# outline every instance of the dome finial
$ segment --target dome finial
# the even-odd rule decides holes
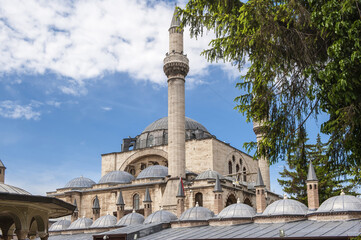
[[[345,195],[344,191],[345,190],[341,189],[341,193],[340,194],[341,196]]]
[[[137,210],[133,209],[132,213],[135,213],[136,211]]]
[[[238,204],[241,203],[240,198],[237,198],[237,202]]]
[[[196,207],[199,207],[199,203],[197,201],[196,203]]]
[[[284,199],[288,199],[287,194],[284,194]]]

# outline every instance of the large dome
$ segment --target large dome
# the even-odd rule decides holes
[[[335,196],[330,198],[323,202],[316,212],[316,213],[335,212],[361,212],[361,200],[353,196],[347,195],[338,195],[340,196]]]
[[[253,218],[255,215],[256,214],[254,209],[248,205],[241,203],[237,203],[230,205],[222,210],[217,216],[219,218],[227,218],[225,219],[232,218]]]
[[[216,179],[216,178],[218,174],[219,179],[225,179],[223,175],[222,175],[216,171],[212,170],[207,170],[203,172],[198,175],[195,179],[196,180],[203,180],[212,179]]]
[[[110,183],[130,183],[134,178],[132,175],[127,172],[123,171],[113,171],[111,172],[110,172],[105,175],[100,179],[99,184]]]
[[[174,214],[170,212],[163,210],[159,210],[151,214],[145,219],[144,224],[157,223],[168,223],[172,221],[177,219],[177,216]]]
[[[107,214],[95,220],[91,226],[89,227],[92,228],[103,228],[116,226],[115,225],[117,221],[117,218],[114,216]]]
[[[64,188],[89,188],[96,184],[93,180],[80,176],[82,177],[75,178],[71,180],[66,184]]]
[[[280,200],[274,202],[268,206],[262,214],[262,216],[275,216],[294,215],[299,215],[303,216],[307,214],[308,209],[307,206],[300,202],[292,199],[286,199],[288,198]]]
[[[142,224],[144,221],[144,216],[138,213],[134,212],[131,213],[124,216],[118,221],[116,225],[119,226],[125,226],[129,225]]]
[[[31,195],[30,193],[20,188],[9,185],[2,183],[0,183],[0,192],[3,193],[21,194],[26,195]]]
[[[210,210],[209,209],[196,205],[198,206],[187,209],[180,217],[179,220],[182,221],[204,221],[208,220],[214,216],[214,213]]]
[[[168,174],[168,168],[164,166],[158,165],[152,165],[154,166],[150,166],[141,171],[137,177],[137,179],[148,179],[163,178],[167,176]]]
[[[146,127],[144,131],[142,133],[155,131],[158,130],[168,130],[168,117],[165,117],[158,120],[157,120]],[[186,116],[185,125],[185,129],[188,130],[197,130],[197,129],[201,130],[205,132],[209,132],[208,131],[203,125],[196,121],[187,117]]]
[[[58,221],[51,225],[49,229],[49,231],[60,231],[65,230],[71,225],[71,221],[63,219],[63,220]]]

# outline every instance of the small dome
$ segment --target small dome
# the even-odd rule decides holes
[[[335,196],[330,198],[323,202],[316,212],[316,213],[333,212],[345,212],[354,211],[361,212],[361,200],[353,196],[349,195],[338,195],[340,196]]]
[[[198,206],[192,208],[190,208],[185,211],[180,217],[179,220],[182,221],[192,221],[196,220],[200,221],[204,221],[208,220],[214,216],[214,213],[210,210],[206,208]]]
[[[8,184],[0,183],[0,192],[3,193],[19,194],[26,195],[31,195],[31,194],[23,189],[9,185]]]
[[[119,226],[125,226],[129,225],[142,224],[144,221],[144,216],[138,213],[134,212],[131,213],[124,216],[118,221],[116,225]]]
[[[68,229],[68,230],[73,229],[82,229],[87,228],[91,226],[93,222],[91,219],[83,217],[84,218],[80,218],[73,222],[71,224]]]
[[[49,231],[61,231],[66,229],[71,225],[71,221],[67,220],[61,220],[56,222],[50,226]]]
[[[117,222],[117,218],[114,216],[108,214],[106,215],[101,217],[95,220],[91,226],[89,227],[92,228],[103,228],[115,226],[116,222]]]
[[[262,214],[262,216],[273,216],[292,215],[306,215],[308,210],[307,206],[300,202],[292,199],[286,199],[288,198],[280,200],[274,202],[268,206]]]
[[[143,179],[148,178],[152,179],[157,178],[163,178],[167,176],[168,174],[168,168],[164,166],[160,165],[152,165],[154,166],[150,166],[141,171],[137,177],[137,179]]]
[[[66,184],[64,188],[89,188],[96,184],[93,180],[80,176],[82,177],[75,178],[71,180]]]
[[[225,179],[223,175],[222,175],[216,171],[212,170],[207,170],[203,172],[198,175],[195,179],[196,180],[203,180],[212,179],[216,179],[217,174],[219,177],[219,179]]]
[[[142,133],[155,131],[160,130],[168,130],[168,117],[164,117],[164,118],[159,119],[147,126],[143,132]],[[185,119],[185,130],[196,130],[198,129],[204,131],[204,132],[208,132],[208,131],[203,125],[196,121],[187,117]]]
[[[252,218],[256,214],[254,209],[248,205],[246,204],[240,203],[236,203],[231,205],[230,205],[222,210],[217,216],[219,218]]]
[[[110,183],[130,183],[134,178],[130,173],[123,171],[114,171],[110,172],[105,175],[100,179],[99,184]]]
[[[163,210],[159,210],[151,214],[145,219],[144,224],[157,223],[168,223],[172,221],[177,219],[176,215],[168,211]]]

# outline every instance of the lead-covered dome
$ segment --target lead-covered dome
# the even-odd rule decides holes
[[[100,179],[99,184],[110,183],[115,183],[113,184],[122,183],[130,183],[133,179],[134,181],[134,175],[133,177],[130,173],[123,171],[114,171],[110,172],[105,175]]]
[[[91,226],[89,227],[92,228],[103,228],[112,227],[116,225],[117,219],[116,217],[108,214],[106,215],[101,217],[95,220]]]
[[[298,201],[291,199],[289,199],[285,198],[287,199],[278,200],[274,202],[268,206],[267,207],[262,214],[262,216],[281,216],[285,215],[289,216],[290,215],[294,216],[298,215],[299,216],[303,216],[307,214],[308,209],[306,205]]]
[[[144,216],[138,213],[134,212],[131,213],[124,216],[118,221],[116,225],[119,226],[125,226],[138,224],[142,224],[144,221]]]
[[[150,132],[160,130],[168,130],[168,117],[164,117],[160,119],[159,119],[147,126],[143,132],[142,133]],[[196,121],[190,118],[186,117],[185,118],[185,130],[197,130],[197,129],[201,130],[205,132],[209,132],[208,131],[203,125]]]
[[[31,195],[31,194],[23,189],[17,187],[2,183],[0,183],[0,192],[3,193],[19,194],[26,195]]]
[[[145,219],[144,224],[157,223],[168,223],[172,221],[177,219],[177,216],[174,214],[168,211],[163,210],[159,210],[151,214]]]
[[[216,178],[218,174],[219,179],[225,179],[223,175],[222,175],[216,171],[212,170],[207,170],[203,172],[198,175],[195,179],[196,180],[203,180],[212,179],[216,179]]]
[[[243,203],[237,203],[230,205],[222,210],[217,216],[219,218],[227,218],[225,219],[232,218],[253,218],[255,215],[256,214],[254,209],[248,205]]]
[[[213,217],[214,215],[214,213],[210,210],[206,208],[199,206],[195,206],[195,207],[187,209],[180,217],[179,220],[182,221],[206,221]]]
[[[64,220],[60,220],[56,222],[50,226],[49,231],[60,231],[65,230],[71,225],[71,221],[63,219]]]
[[[349,195],[346,195],[342,194],[344,195],[335,196],[330,198],[323,202],[316,212],[317,213],[321,213],[340,212],[361,212],[361,200],[353,196]]]
[[[89,188],[96,184],[94,181],[88,178],[81,176],[82,177],[75,178],[71,180],[66,184],[64,188]]]
[[[68,229],[69,230],[82,229],[87,228],[91,226],[93,222],[91,219],[83,217],[84,218],[80,218],[73,222],[71,224]]]
[[[168,168],[164,166],[160,165],[152,165],[154,166],[150,166],[141,171],[137,177],[137,179],[150,179],[163,178],[167,176],[168,174]]]

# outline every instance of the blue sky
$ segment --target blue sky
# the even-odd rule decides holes
[[[90,178],[97,182],[100,178],[101,154],[120,151],[122,138],[139,135],[147,125],[167,114],[167,80],[162,70],[162,61],[168,49],[168,29],[174,8],[174,2],[156,1],[44,1],[37,0],[11,1],[0,1],[0,156],[7,168],[6,183],[23,188],[34,194],[44,195],[46,191],[51,191],[63,186],[71,179],[82,175]],[[186,80],[186,115],[200,122],[219,139],[241,149],[244,142],[256,140],[251,124],[246,122],[244,117],[233,109],[235,105],[233,99],[241,93],[234,87],[242,73],[228,64],[221,63],[209,64],[200,54],[212,37],[211,33],[198,40],[189,38],[189,33],[185,31],[185,51],[190,61],[190,73]],[[278,171],[282,170],[283,162],[271,167],[272,189],[281,194],[282,190],[277,183]],[[185,2],[177,2],[182,7]]]

